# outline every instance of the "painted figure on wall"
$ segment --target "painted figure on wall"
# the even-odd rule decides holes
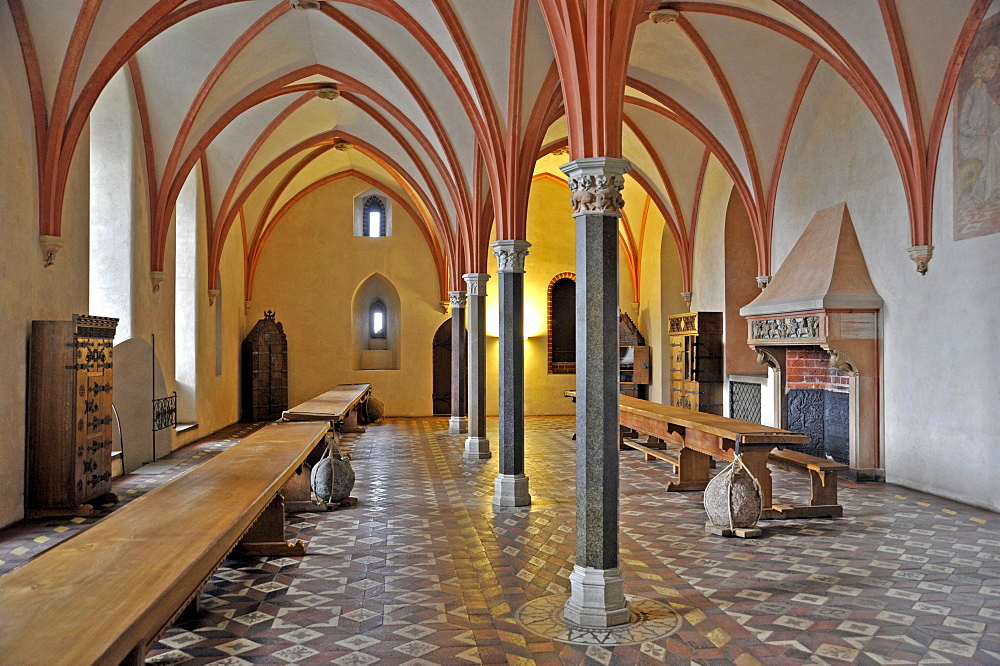
[[[982,24],[973,41],[959,76],[956,98],[955,139],[955,203],[954,236],[956,240],[1000,232],[1000,79],[996,76],[1000,70],[1000,16],[995,16]]]

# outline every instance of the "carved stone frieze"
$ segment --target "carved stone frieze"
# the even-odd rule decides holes
[[[451,308],[465,308],[467,301],[467,293],[464,291],[450,291],[449,294]]]
[[[819,317],[815,315],[806,316],[756,320],[752,321],[752,340],[773,339],[817,338],[819,333]]]
[[[497,259],[498,268],[498,272],[503,273],[524,273],[525,259],[529,253],[528,248],[532,245],[526,241],[520,240],[500,240],[492,243],[491,246]]]

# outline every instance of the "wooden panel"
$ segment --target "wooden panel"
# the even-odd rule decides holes
[[[119,664],[137,644],[153,639],[210,575],[326,433],[326,425],[316,423],[271,424],[189,472],[127,504],[94,526],[0,578],[0,607],[17,611],[5,613],[0,628],[0,654],[6,664]]]

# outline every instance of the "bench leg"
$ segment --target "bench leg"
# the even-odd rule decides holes
[[[704,490],[709,480],[709,466],[711,457],[703,453],[687,448],[681,448],[679,455],[677,470],[678,481],[667,484],[667,492]]]
[[[838,480],[836,471],[828,472],[809,470],[811,493],[810,502],[810,506],[833,505],[838,504],[837,495],[837,486]]]
[[[363,433],[367,430],[364,427],[359,425],[358,421],[357,408],[355,407],[350,410],[346,416],[344,421],[339,428],[340,432],[353,433]]]
[[[301,541],[290,542],[285,540],[284,532],[285,524],[285,516],[284,503],[282,496],[278,493],[261,515],[243,537],[234,552],[245,555],[260,556],[300,556],[305,555],[305,544]]]
[[[742,450],[742,460],[753,476],[757,479],[760,484],[762,493],[762,507],[765,512],[771,508],[772,502],[772,484],[771,473],[767,466],[768,459],[770,452],[766,449],[751,449],[747,448]]]

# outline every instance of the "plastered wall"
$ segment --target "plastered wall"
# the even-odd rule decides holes
[[[255,277],[252,310],[243,325],[246,333],[268,308],[275,311],[288,340],[289,400],[293,406],[343,383],[372,383],[374,395],[384,402],[387,416],[428,415],[432,413],[432,345],[434,332],[447,318],[441,305],[434,261],[420,230],[399,206],[394,207],[392,236],[381,238],[353,237],[353,197],[371,186],[355,178],[345,178],[316,189],[296,204],[274,230],[262,254]],[[401,300],[399,370],[355,370],[356,353],[352,348],[351,298],[360,284],[376,271],[393,283]]]
[[[995,370],[1000,360],[1000,273],[995,262],[1000,253],[1000,235],[952,241],[952,126],[946,127],[940,157],[934,213],[934,257],[925,277],[918,274],[906,251],[910,238],[906,204],[899,175],[886,142],[870,114],[848,87],[825,66],[821,66],[806,96],[792,135],[777,199],[773,252],[774,266],[778,267],[816,211],[846,199],[874,285],[886,303],[882,313],[882,440],[887,481],[996,510],[1000,509],[996,472],[1000,458],[1000,416],[996,406],[999,393]]]

